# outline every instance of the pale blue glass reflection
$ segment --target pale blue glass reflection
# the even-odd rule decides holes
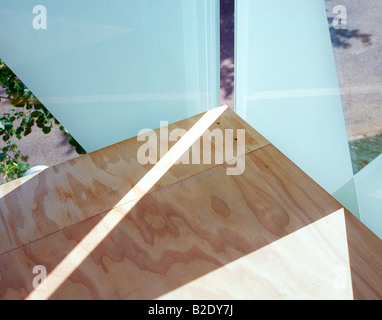
[[[162,120],[171,123],[219,106],[219,17],[217,0],[153,0],[73,1],[46,0],[36,3],[26,0],[0,0],[0,56],[29,88],[83,146],[89,152],[134,136],[143,128],[158,128]],[[33,25],[33,8],[38,3],[47,8],[47,29],[36,30]]]
[[[235,106],[238,113],[325,189],[330,193],[335,192],[353,176],[339,89],[330,38],[324,2],[315,0],[275,0],[271,1],[255,0],[236,0],[236,49]]]
[[[361,217],[361,221],[382,239],[382,155],[381,155],[355,175],[355,180],[359,205]]]

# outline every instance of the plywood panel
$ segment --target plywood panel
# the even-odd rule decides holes
[[[153,164],[142,165],[138,162],[137,157],[138,150],[145,142],[133,138],[86,155],[65,163],[53,167],[31,177],[26,177],[0,187],[0,228],[7,230],[0,235],[6,240],[0,242],[0,253],[8,251],[51,234],[71,225],[89,218],[135,199],[141,195],[129,191],[153,168]],[[175,129],[184,129],[189,130],[204,121],[205,129],[212,131],[217,128],[223,131],[227,129],[234,129],[234,139],[238,129],[245,129],[245,148],[243,154],[258,149],[270,143],[227,107],[221,107],[202,114],[168,126],[167,130],[171,132]],[[183,164],[175,165],[158,181],[151,187],[153,191],[172,184],[218,165],[214,159],[215,145],[212,140],[212,160],[210,164],[205,163],[188,165]],[[154,130],[155,139],[151,141],[151,145],[160,146],[161,130]],[[243,155],[236,153],[238,141],[234,140],[231,148],[233,157]],[[233,159],[222,154],[222,162]],[[160,159],[160,148],[157,146],[157,158]],[[199,149],[203,156],[202,142]],[[169,141],[170,148],[176,143]]]
[[[243,175],[231,176],[226,175],[226,163],[150,193],[135,203],[131,202],[76,224],[56,233],[0,256],[0,298],[5,299],[23,299],[27,297],[59,299],[154,299],[179,298],[282,299],[289,298],[322,299],[381,298],[382,258],[381,241],[355,219],[336,201],[275,148],[269,145],[245,155],[245,171]],[[33,290],[33,277],[32,270],[35,265],[45,265],[49,274],[46,290]],[[110,227],[115,219],[119,221],[114,228]]]
[[[357,299],[382,299],[381,287],[382,285],[382,247],[381,240],[356,218],[351,214],[345,216],[346,220],[346,229],[348,241],[350,263],[352,270],[352,278],[354,298]]]

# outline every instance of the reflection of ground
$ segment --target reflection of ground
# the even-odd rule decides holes
[[[353,171],[356,172],[360,171],[364,167],[381,154],[382,154],[382,135],[378,135],[373,137],[368,137],[356,140],[350,141],[350,147],[353,166]]]
[[[220,93],[221,105],[228,105],[232,110],[234,106],[234,0],[220,0],[220,37],[220,50],[221,55],[220,62],[221,60],[220,76],[221,84]]]
[[[382,153],[382,70],[381,66],[382,60],[382,2],[378,0],[325,0],[330,26],[334,17],[333,6],[342,5],[347,9],[347,30],[336,30],[331,26],[330,31],[333,47],[345,118],[353,163],[354,172],[356,173]]]
[[[31,134],[19,140],[16,138],[13,139],[18,146],[22,154],[29,155],[29,162],[31,166],[42,165],[52,166],[79,156],[68,142],[67,138],[57,125],[49,134],[45,134],[36,126],[34,126]],[[1,115],[15,107],[10,104],[7,100],[2,99],[0,106],[0,113]],[[0,138],[0,147],[6,146],[1,138]],[[6,96],[3,92],[5,90],[0,90],[0,96]]]
[[[359,138],[378,135],[382,132],[382,70],[381,66],[382,58],[382,2],[379,0],[365,0],[361,1],[357,0],[326,0],[329,23],[336,14],[332,14],[334,5],[343,5],[347,10],[347,30],[335,30],[331,27],[331,33],[333,44],[333,48],[337,69],[339,84],[342,89],[342,98],[349,139],[351,140]]]

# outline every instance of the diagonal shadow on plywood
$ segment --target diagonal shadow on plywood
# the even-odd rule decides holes
[[[0,253],[3,253],[56,232],[74,224],[111,209],[118,204],[122,204],[133,200],[140,196],[141,191],[131,192],[136,184],[151,171],[155,164],[141,164],[138,160],[137,152],[143,144],[148,142],[155,147],[157,159],[161,158],[160,149],[161,139],[177,129],[189,130],[200,124],[202,118],[206,123],[201,129],[196,138],[200,138],[207,128],[211,133],[215,130],[223,131],[235,128],[233,138],[235,139],[237,130],[244,129],[246,134],[242,153],[234,154],[238,149],[238,142],[234,140],[231,147],[232,156],[240,156],[270,143],[241,119],[231,110],[224,106],[170,125],[165,130],[159,129],[150,132],[154,140],[138,141],[136,137],[58,165],[48,169],[32,177],[28,177],[0,186],[0,241]],[[223,162],[230,160],[223,151],[218,148],[213,138],[207,138],[203,137],[197,148],[202,158],[206,140],[212,144],[209,150],[211,154],[211,160],[208,164],[201,161],[197,164],[188,165],[184,164],[172,166],[152,187],[151,192],[218,165],[216,159],[220,155]],[[169,141],[169,148],[173,147],[177,141]],[[223,145],[227,146],[224,134]],[[216,151],[224,154],[215,155]],[[189,153],[193,150],[194,143]]]
[[[226,176],[226,165],[219,166],[146,195],[131,210],[123,206],[115,209],[124,215],[129,210],[125,218],[109,234],[49,297],[53,299],[77,298],[82,299],[155,299],[167,294],[216,270],[222,270],[231,263],[254,253],[295,233],[299,230],[316,223],[342,209],[341,205],[336,201],[277,150],[272,146],[267,146],[246,155],[246,169],[244,174],[239,176]],[[30,268],[35,264],[45,265],[50,273],[102,219],[109,212],[80,223],[0,257],[0,266],[18,264],[18,271],[0,268],[5,278],[12,278],[5,287],[20,292],[31,286],[28,282],[32,279],[25,276]],[[317,243],[310,243],[312,255],[319,253],[325,255],[316,258],[323,266],[313,265],[306,272],[311,278],[305,280],[292,272],[299,270],[298,260],[283,283],[273,283],[271,278],[256,278],[256,268],[261,268],[261,263],[253,266],[252,273],[247,274],[247,278],[262,285],[253,287],[253,294],[263,292],[264,297],[282,298],[286,293],[289,297],[300,294],[283,288],[283,284],[291,282],[310,293],[313,298],[318,286],[330,297],[336,293],[331,286],[333,274],[329,271],[338,263],[337,258],[345,264],[347,252],[338,255],[332,248],[331,242],[340,239],[341,235],[325,235],[333,238],[326,239],[319,234]],[[239,292],[230,292],[228,288],[236,286],[236,290],[245,283],[235,283],[229,278],[221,277],[218,282],[228,282],[224,292],[219,292],[221,298],[228,297],[243,298]],[[277,256],[271,251],[261,258],[277,268],[286,262],[288,254]],[[355,236],[359,236],[356,225]],[[286,248],[292,252],[297,249]],[[4,298],[4,286],[1,294]],[[187,297],[187,288],[183,294]]]

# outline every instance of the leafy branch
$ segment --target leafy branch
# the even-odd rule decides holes
[[[2,86],[6,96],[0,96],[0,103],[2,99],[8,100],[15,108],[10,110],[10,112],[5,112],[0,118],[0,135],[5,143],[4,147],[0,148],[0,174],[4,175],[4,180],[8,181],[20,177],[29,169],[28,156],[22,154],[14,140],[16,137],[19,141],[24,136],[29,135],[34,127],[39,128],[45,134],[49,134],[56,124],[65,134],[68,138],[69,143],[73,146],[78,154],[85,154],[86,152],[81,146],[68,132],[49,111],[12,71],[0,58],[0,89]]]

